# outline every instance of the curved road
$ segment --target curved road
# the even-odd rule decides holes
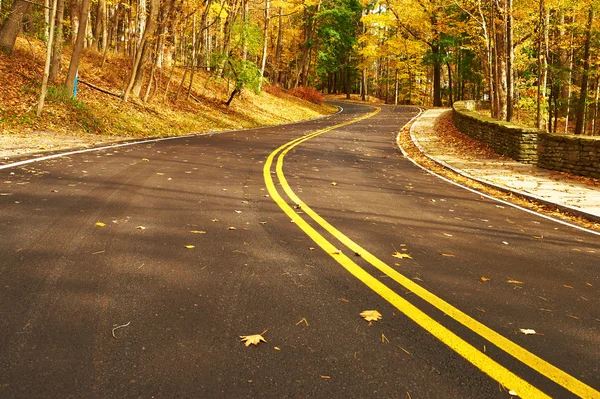
[[[419,169],[401,155],[394,142],[397,131],[417,113],[412,107],[383,107],[380,111],[361,105],[343,104],[344,112],[323,119],[286,126],[181,138],[91,151],[0,169],[0,397],[5,398],[256,398],[416,398],[600,397],[600,236],[543,218],[459,188]],[[262,333],[266,342],[246,348],[239,337]],[[363,310],[378,310],[383,319],[369,323],[360,317]]]

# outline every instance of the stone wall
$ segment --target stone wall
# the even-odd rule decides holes
[[[537,145],[538,135],[541,131],[537,129],[524,127],[507,122],[497,120],[477,112],[475,109],[481,109],[487,105],[484,103],[473,101],[460,101],[453,104],[453,120],[456,127],[462,133],[485,143],[494,151],[518,161],[525,163],[536,163],[538,159]]]
[[[538,166],[543,168],[565,172],[590,177],[600,178],[600,137],[549,134],[544,132],[538,135],[538,155],[539,153]]]

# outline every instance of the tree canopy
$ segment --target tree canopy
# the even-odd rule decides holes
[[[243,89],[260,91],[266,83],[289,89],[307,85],[328,93],[360,94],[365,99],[371,95],[390,103],[418,104],[440,106],[467,99],[489,101],[492,116],[558,132],[598,134],[600,83],[600,37],[599,6],[596,0],[538,0],[534,3],[523,0],[111,0],[57,0],[56,12],[49,0],[45,4],[22,0],[0,0],[0,49],[11,54],[18,33],[48,40],[50,21],[55,19],[56,38],[51,45],[50,81],[55,81],[64,43],[74,46],[70,72],[64,82],[54,82],[72,87],[81,46],[103,53],[111,52],[130,57],[132,66],[122,94],[125,101],[132,97],[148,100],[155,71],[175,66],[186,70],[178,95],[188,93],[196,72],[201,69],[234,81],[230,101]]]

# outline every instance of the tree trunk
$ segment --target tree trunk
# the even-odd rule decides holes
[[[55,32],[56,36],[53,43],[52,50],[52,55],[49,74],[49,81],[56,82],[61,65],[62,54],[62,50],[64,42],[63,29],[64,20],[64,16],[65,0],[58,0],[57,6]]]
[[[192,51],[191,64],[190,81],[188,86],[187,95],[187,99],[189,100],[191,96],[191,91],[192,89],[195,72],[197,53],[196,54],[197,46],[196,23],[196,15],[195,12],[193,16],[192,29]]]
[[[146,22],[146,26],[138,49],[135,54],[134,64],[132,69],[132,73],[128,84],[123,96],[123,100],[127,101],[135,85],[140,88],[133,93],[138,97],[140,92],[143,81],[143,72],[145,68],[145,60],[146,60],[149,47],[149,42],[154,35],[157,27],[157,20],[159,4],[159,0],[151,0],[150,5],[150,15]]]
[[[278,13],[278,32],[276,45],[275,50],[274,73],[275,84],[281,84],[281,78],[280,74],[281,68],[281,62],[282,40],[283,31],[282,24],[282,8],[280,5]]]
[[[29,10],[32,3],[21,0],[17,0],[14,4],[12,10],[6,19],[5,19],[0,28],[0,50],[8,54],[13,54],[16,39],[21,29],[21,22],[24,16]]]
[[[590,64],[590,59],[591,35],[594,16],[594,7],[592,5],[589,11],[588,23],[586,28],[584,49],[583,66],[581,85],[580,96],[576,111],[576,119],[575,134],[578,135],[583,133],[585,118],[585,112],[588,88]]]
[[[346,98],[348,101],[351,97],[351,76],[352,70],[350,66],[350,59],[348,59],[348,63],[345,69],[346,69],[345,90]]]
[[[434,59],[433,68],[433,107],[442,107],[441,88],[441,81],[442,69],[441,64],[439,60],[439,56],[440,50],[439,45],[435,44],[431,46],[432,54]]]
[[[507,51],[505,20],[505,0],[497,0],[497,14],[495,20],[495,31],[496,65],[496,78],[497,82],[496,87],[497,115],[497,119],[506,120],[507,114],[507,106],[506,102],[507,96],[507,64],[506,49]]]
[[[89,4],[89,0],[82,0],[81,11],[79,18],[79,30],[77,31],[76,40],[74,45],[69,67],[68,74],[66,78],[65,84],[67,91],[71,95],[73,95],[75,79],[77,75],[80,58],[83,48],[85,39]]]
[[[514,61],[513,19],[513,0],[506,0],[506,35],[507,59],[507,86],[506,109],[507,109],[506,116],[506,121],[512,122],[514,114]]]
[[[37,117],[40,117],[43,109],[46,93],[49,75],[51,59],[52,55],[52,50],[54,35],[54,27],[56,14],[57,4],[57,0],[53,0],[51,12],[49,16],[50,22],[49,33],[48,38],[46,60],[44,73],[38,106],[37,111]]]
[[[454,101],[453,94],[453,86],[452,73],[451,66],[450,62],[447,62],[446,64],[448,72],[448,76],[449,96],[449,104],[451,108],[452,106]]]
[[[264,20],[263,43],[263,48],[261,62],[261,69],[259,87],[259,91],[263,90],[262,89],[267,57],[268,35],[269,24],[270,16],[270,0],[266,0],[264,16]]]
[[[69,13],[70,11],[71,29],[71,44],[74,45],[76,41],[77,37],[77,33],[79,29],[81,10],[80,1],[78,0],[70,0],[70,6]],[[86,15],[87,18],[87,12]]]

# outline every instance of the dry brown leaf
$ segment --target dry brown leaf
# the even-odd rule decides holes
[[[519,329],[520,332],[526,335],[532,335],[537,334],[535,330],[531,329]]]
[[[484,283],[485,282],[490,281],[490,278],[484,277],[482,277],[479,279],[480,283]]]
[[[455,255],[446,253],[442,253],[442,256],[449,257],[455,257]]]
[[[137,226],[136,229],[141,230],[145,230],[146,228],[146,227],[139,225],[141,226]]]
[[[392,256],[396,258],[403,259],[412,259],[411,255],[406,253],[402,253],[395,251]]]
[[[251,345],[257,345],[261,342],[267,342],[262,335],[263,334],[267,332],[265,330],[263,333],[246,336],[240,336],[240,337],[242,341],[245,345],[247,347]]]
[[[382,317],[381,313],[376,310],[366,310],[360,313],[361,318],[362,317],[367,321],[371,322],[372,321],[376,321],[381,319]]]

